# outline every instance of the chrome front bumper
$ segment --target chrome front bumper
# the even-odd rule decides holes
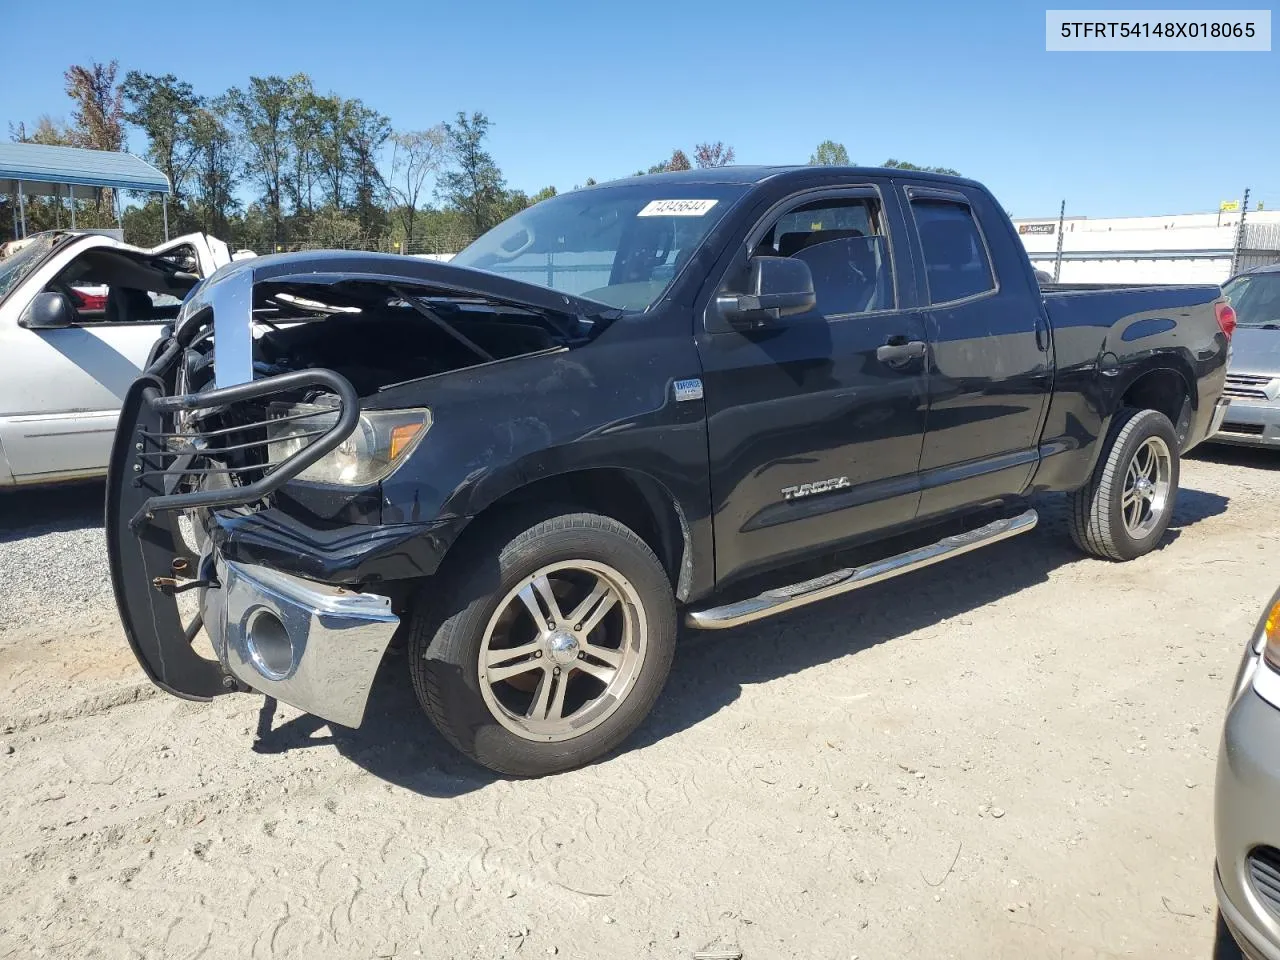
[[[361,724],[377,668],[399,623],[386,598],[291,576],[266,567],[226,561],[215,552],[212,561],[219,586],[206,589],[202,599],[203,620],[218,658],[229,673],[253,689],[329,721],[355,728]]]

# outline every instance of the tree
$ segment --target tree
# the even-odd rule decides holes
[[[185,181],[195,158],[195,146],[192,139],[192,118],[195,112],[204,106],[204,98],[196,95],[191,85],[170,73],[160,77],[131,70],[126,76],[121,88],[124,99],[129,108],[123,117],[146,134],[148,145],[146,155],[168,179],[176,201],[179,206],[185,193]]]
[[[315,212],[314,191],[318,168],[317,145],[320,136],[319,99],[315,93],[310,78],[302,73],[293,78],[295,88],[293,109],[287,121],[287,137],[293,161],[292,169],[281,185],[291,201],[294,214],[310,216]]]
[[[819,144],[809,161],[809,165],[847,166],[850,165],[849,155],[844,145],[829,139]]]
[[[385,223],[385,211],[382,202],[386,187],[385,180],[377,164],[377,157],[391,134],[390,122],[387,117],[356,99],[345,102],[349,119],[345,147],[348,153],[353,187],[353,203],[358,222],[366,236],[380,234]]]
[[[414,238],[414,227],[418,212],[418,204],[428,178],[438,173],[444,161],[447,136],[444,125],[440,124],[425,130],[393,133],[390,138],[392,149],[390,166],[391,178],[388,182],[388,191],[394,203],[405,234],[405,250],[409,250]]]
[[[65,72],[66,92],[76,105],[72,115],[73,124],[72,137],[74,145],[100,150],[121,151],[124,141],[124,127],[123,92],[116,84],[118,61],[114,60],[107,64],[92,62],[89,66],[73,65]]]
[[[350,155],[346,145],[353,123],[350,104],[338,96],[331,94],[312,98],[309,105],[314,114],[313,126],[315,137],[313,146],[321,180],[327,191],[327,201],[333,208],[341,208],[344,204],[348,174],[348,163]]]
[[[883,163],[882,167],[912,171],[927,172],[959,176],[959,172],[951,168],[938,166],[920,166],[909,162],[896,160],[891,158]]]
[[[546,186],[529,198],[531,205],[556,196],[558,190],[553,186]],[[588,185],[595,183],[588,178]]]
[[[86,148],[109,151],[121,151],[124,143],[124,115],[122,90],[116,84],[118,61],[113,60],[108,65],[92,61],[88,66],[72,65],[64,74],[66,92],[75,104],[69,136],[72,145]],[[97,194],[91,225],[100,226],[110,222],[115,204],[114,191],[102,188]]]
[[[695,163],[698,168],[713,168],[722,167],[732,163],[735,156],[734,150],[731,146],[727,148],[721,140],[714,143],[698,143],[695,148]]]
[[[260,187],[266,211],[271,220],[273,240],[277,245],[281,240],[283,183],[290,155],[289,125],[291,116],[296,107],[298,89],[310,83],[302,74],[289,79],[274,75],[266,77],[251,77],[247,91],[233,88],[226,93],[228,106],[239,127],[239,133],[246,150],[245,174]]]
[[[191,119],[192,137],[195,150],[193,203],[204,231],[215,235],[228,236],[230,232],[229,218],[236,205],[233,191],[239,179],[240,168],[239,143],[228,122],[231,107],[228,99],[224,97],[194,111]]]
[[[688,157],[680,148],[675,148],[668,160],[652,166],[646,171],[638,171],[637,175],[644,173],[652,174],[677,171],[683,171],[693,169]]]
[[[444,172],[437,194],[456,208],[464,212],[477,236],[498,222],[506,198],[505,183],[500,170],[483,146],[491,123],[483,113],[474,112],[469,119],[464,111],[459,111],[455,121],[444,125],[455,168]]]
[[[48,145],[69,145],[71,141],[70,131],[64,126],[59,124],[46,114],[39,117],[33,131],[28,131],[26,124],[20,121],[16,125],[11,122],[9,126],[10,138],[15,142]]]
[[[496,222],[500,222],[527,208],[532,204],[532,200],[524,191],[516,190],[509,190],[504,192],[502,198],[497,207],[496,214]]]

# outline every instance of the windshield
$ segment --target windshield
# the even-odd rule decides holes
[[[1280,272],[1268,272],[1240,276],[1227,283],[1223,289],[1236,313],[1238,327],[1280,329]]]
[[[54,246],[56,238],[52,235],[34,237],[31,242],[16,252],[0,260],[0,301],[4,300],[11,291],[38,265]]]
[[[488,231],[454,258],[452,264],[479,269],[629,310],[645,310],[661,297],[690,256],[746,188],[739,185],[654,182],[582,190],[551,198],[523,211]]]

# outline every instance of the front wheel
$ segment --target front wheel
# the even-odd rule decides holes
[[[1070,529],[1073,540],[1083,550],[1101,558],[1124,561],[1144,555],[1156,547],[1170,524],[1178,487],[1180,467],[1176,434],[1167,416],[1155,410],[1125,408],[1117,414],[1108,433],[1108,442],[1087,486],[1069,495]]]
[[[611,518],[589,513],[564,513],[533,523],[499,525],[472,542],[444,577],[429,586],[410,627],[409,648],[412,676],[421,705],[445,738],[479,764],[506,775],[537,776],[566,770],[592,761],[617,746],[647,715],[667,678],[674,650],[677,620],[670,581],[654,553],[633,531]]]

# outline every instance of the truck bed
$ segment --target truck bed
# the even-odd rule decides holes
[[[1200,291],[1217,290],[1217,286],[1206,284],[1177,284],[1165,285],[1147,284],[1063,283],[1042,283],[1039,288],[1047,296],[1059,294],[1125,291],[1164,292],[1179,290],[1196,290]]]

